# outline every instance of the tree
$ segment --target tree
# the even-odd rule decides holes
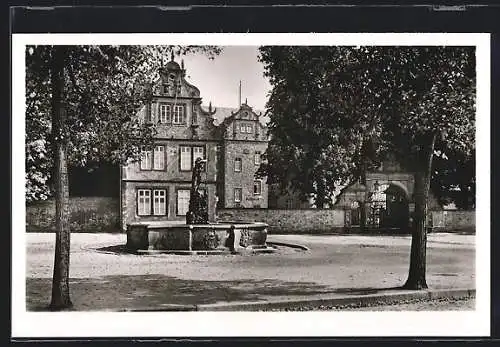
[[[377,157],[385,153],[391,153],[410,171],[415,173],[415,210],[409,276],[405,286],[416,289],[427,288],[425,277],[427,203],[434,152],[447,153],[455,152],[471,159],[474,149],[475,78],[474,48],[469,47],[260,47],[261,59],[273,87],[267,106],[270,117],[271,142],[267,152],[268,164],[260,170],[272,179],[286,184],[290,183],[305,193],[314,193],[318,199],[333,194],[338,184],[353,182],[359,178],[364,169],[377,162]]]
[[[26,52],[27,153],[43,153],[44,158],[43,165],[27,155],[27,186],[41,187],[49,179],[53,180],[56,205],[56,241],[52,293],[50,308],[54,310],[69,308],[72,304],[69,293],[70,234],[68,219],[69,196],[68,189],[68,164],[79,165],[103,160],[121,163],[138,159],[142,148],[152,148],[155,126],[140,121],[136,115],[140,107],[151,101],[151,84],[156,78],[163,57],[174,51],[180,55],[197,52],[206,53],[211,59],[220,52],[220,48],[208,46],[199,47],[149,46],[28,46]],[[33,178],[38,172],[44,177],[36,183]],[[36,189],[32,189],[30,196],[36,197]],[[36,124],[43,132],[37,131]],[[31,145],[34,141],[39,147]],[[46,159],[48,152],[52,157]],[[52,167],[53,174],[47,168]]]
[[[446,153],[436,152],[434,168],[432,174],[431,187],[434,193],[442,205],[454,204],[456,208],[462,210],[473,209],[475,206],[475,152],[466,157],[463,153],[458,153],[454,151],[450,151]]]

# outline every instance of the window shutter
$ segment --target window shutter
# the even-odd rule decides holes
[[[158,118],[158,110],[159,104],[157,103],[151,103],[150,108],[150,116],[149,120],[150,122],[155,123]]]

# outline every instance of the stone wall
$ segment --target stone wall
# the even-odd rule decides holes
[[[99,197],[70,197],[70,228],[71,232],[119,232],[119,202],[117,198]],[[55,232],[55,200],[46,200],[48,201],[39,202],[32,204],[26,206],[26,232]]]
[[[302,209],[298,210],[288,209],[245,209],[230,208],[226,209],[219,209],[217,212],[217,220],[220,222],[262,222],[269,225],[269,233],[289,233],[293,234],[302,233],[323,233],[342,232],[344,229],[344,210],[336,209]]]
[[[345,220],[345,211],[342,209],[263,209],[227,208],[217,210],[217,221],[222,222],[261,222],[269,224],[269,233],[273,233],[277,234],[282,233],[293,234],[310,233],[314,234],[339,233],[357,233],[362,232],[358,229],[346,227]],[[429,220],[429,226],[433,232],[475,232],[475,211],[432,211]],[[367,234],[371,231],[365,231]]]
[[[443,210],[439,211],[431,211],[431,218],[430,225],[434,231],[466,231],[475,232],[475,211]]]

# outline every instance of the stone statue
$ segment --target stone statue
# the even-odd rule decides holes
[[[201,174],[206,161],[205,159],[197,158],[194,165],[193,170],[190,194],[190,198],[189,207],[188,211],[186,215],[186,224],[208,224],[208,194],[201,194],[200,190],[201,178]]]

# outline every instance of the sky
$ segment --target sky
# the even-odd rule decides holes
[[[256,110],[264,110],[268,93],[271,89],[269,82],[263,75],[264,71],[263,64],[258,61],[258,46],[226,46],[220,55],[211,60],[205,55],[201,54],[196,54],[188,55],[183,57],[186,71],[186,80],[197,87],[200,91],[202,99],[203,105],[208,105],[209,101],[214,106],[238,108],[239,104],[239,81],[241,80],[242,87],[241,98],[242,103],[247,99],[250,106]],[[180,58],[175,58],[176,62]]]

